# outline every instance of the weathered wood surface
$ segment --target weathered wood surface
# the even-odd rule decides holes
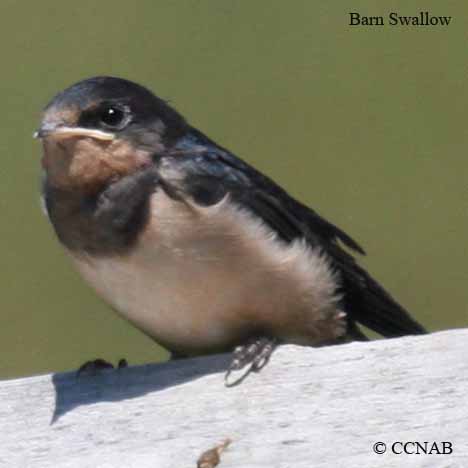
[[[0,467],[66,467],[185,468],[194,467],[201,453],[228,438],[232,440],[230,447],[222,454],[220,468],[273,467],[289,468],[468,467],[468,330],[458,330],[425,336],[345,345],[318,349],[284,346],[277,350],[268,366],[259,374],[250,375],[240,386],[226,389],[223,384],[223,371],[227,362],[226,355],[107,371],[100,375],[76,378],[74,373],[50,375],[0,382]],[[414,455],[389,453],[391,444],[399,441],[452,442],[452,454]],[[379,456],[373,452],[374,444],[381,441],[387,444],[388,452]]]

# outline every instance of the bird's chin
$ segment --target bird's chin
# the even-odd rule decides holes
[[[124,140],[100,140],[84,136],[63,139],[49,138],[43,138],[43,147],[44,155],[42,159],[42,166],[47,174],[47,180],[51,185],[64,190],[75,190],[84,194],[98,193],[102,188],[111,183],[150,165],[152,161],[150,152],[137,149]]]

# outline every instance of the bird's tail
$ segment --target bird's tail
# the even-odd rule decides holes
[[[346,284],[343,284],[346,294],[345,302],[344,306],[351,319],[356,321],[368,328],[386,337],[396,337],[406,335],[414,335],[427,333],[423,326],[413,319],[407,311],[393,299],[391,295],[361,267],[355,264],[355,275],[347,277]]]

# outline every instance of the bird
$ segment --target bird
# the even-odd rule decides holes
[[[40,125],[34,136],[42,142],[42,177],[41,195],[47,216],[59,241],[86,282],[118,313],[178,358],[233,351],[229,371],[247,368],[258,371],[266,364],[276,346],[285,343],[307,346],[321,346],[368,339],[361,326],[388,338],[427,332],[358,262],[357,255],[365,254],[362,247],[339,227],[293,197],[277,183],[191,125],[176,109],[145,87],[126,79],[109,76],[97,76],[77,82],[56,95],[43,109]]]

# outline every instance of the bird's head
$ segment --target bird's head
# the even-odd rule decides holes
[[[44,110],[40,126],[34,136],[42,140],[44,151],[43,164],[49,184],[61,189],[78,190],[89,193],[97,191],[104,185],[151,164],[154,155],[161,154],[187,131],[188,126],[183,117],[162,100],[147,89],[130,81],[113,77],[95,77],[77,83],[66,89],[54,97]]]

